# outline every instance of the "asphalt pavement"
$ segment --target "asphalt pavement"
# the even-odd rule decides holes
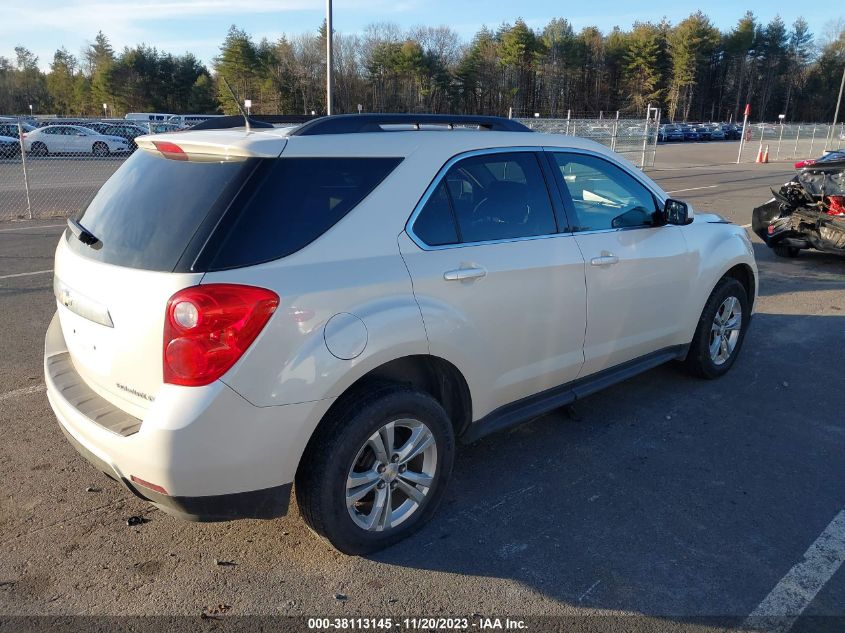
[[[669,366],[661,367],[510,432],[495,435],[460,450],[453,479],[437,517],[412,539],[366,559],[343,556],[312,536],[298,516],[294,502],[289,516],[278,520],[204,524],[181,523],[137,499],[88,465],[65,441],[46,400],[41,369],[43,336],[53,312],[51,257],[62,228],[58,221],[0,223],[0,434],[0,631],[11,615],[185,615],[193,622],[216,609],[223,619],[247,615],[342,616],[564,616],[598,630],[622,621],[628,630],[711,630],[696,617],[721,616],[719,626],[741,627],[763,605],[800,605],[800,618],[782,617],[759,630],[840,631],[845,625],[845,415],[842,362],[845,345],[845,259],[806,251],[794,260],[780,259],[753,237],[761,275],[760,297],[742,355],[729,375],[718,381],[698,381]],[[660,152],[650,175],[675,197],[691,201],[697,210],[718,211],[739,225],[749,224],[752,207],[770,197],[769,188],[790,178],[790,165],[731,165],[714,149],[712,162],[680,145]],[[130,528],[126,518],[137,515],[147,522]]]

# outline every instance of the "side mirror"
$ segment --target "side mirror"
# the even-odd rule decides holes
[[[670,198],[666,200],[664,207],[664,220],[666,224],[679,225],[686,225],[693,222],[694,215],[693,211],[687,203]]]
[[[87,135],[86,134],[82,132],[78,132],[76,135],[79,137],[83,137]]]

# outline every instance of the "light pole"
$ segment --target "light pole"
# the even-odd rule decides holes
[[[327,0],[326,7],[327,14],[326,21],[326,38],[327,42],[326,47],[327,73],[326,78],[327,82],[326,93],[327,115],[332,115],[332,79],[333,75],[332,48],[332,0]]]
[[[29,104],[30,115],[32,118],[33,114],[33,105],[31,104]]]
[[[104,118],[107,118],[107,103],[102,103],[104,114]]]

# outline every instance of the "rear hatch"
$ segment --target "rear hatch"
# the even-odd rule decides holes
[[[258,158],[246,156],[246,151],[233,152],[231,143],[218,144],[216,155],[212,134],[203,134],[202,154],[182,151],[191,144],[168,135],[167,142],[154,145],[156,137],[142,137],[141,148],[118,169],[83,212],[71,221],[56,250],[54,287],[61,327],[74,368],[91,388],[114,405],[141,419],[163,384],[163,336],[167,301],[176,291],[199,283],[203,275],[193,264],[216,224],[255,168]],[[278,137],[273,150],[278,157],[285,142]],[[259,155],[267,155],[272,148],[265,142]],[[231,133],[218,133],[226,139]]]

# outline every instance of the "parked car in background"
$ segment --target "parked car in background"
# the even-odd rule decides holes
[[[712,131],[709,126],[705,125],[697,125],[692,127],[698,134],[699,140],[704,141],[710,141],[712,138]]]
[[[167,122],[176,125],[179,129],[189,128],[193,126],[206,121],[210,119],[223,117],[224,115],[207,114],[201,115],[174,115],[167,119]]]
[[[12,158],[17,156],[21,153],[20,142],[17,138],[13,137],[0,135],[0,158]]]
[[[127,142],[131,152],[138,148],[135,142],[135,138],[150,133],[143,125],[141,126],[123,124],[109,126],[102,130],[102,133],[109,136],[114,136],[124,138]]]
[[[661,126],[658,135],[658,140],[663,142],[680,141],[684,141],[684,134],[681,128],[672,124],[666,124]]]
[[[698,132],[694,126],[686,125],[682,127],[684,137],[684,141],[697,141],[701,139]]]
[[[725,134],[720,125],[709,125],[710,136],[710,140],[725,140],[726,138]]]
[[[142,127],[149,128],[148,133],[153,134],[157,134],[171,132],[179,130],[181,128],[177,125],[172,123],[164,123],[152,122],[148,124],[142,124],[141,123]]]
[[[10,137],[15,139],[19,139],[19,127],[17,122],[0,122],[0,136]],[[26,123],[20,123],[20,126],[24,133],[34,130],[36,126]]]
[[[76,124],[86,128],[91,129],[101,134],[105,133],[105,130],[114,124],[113,123],[97,121],[88,121],[88,122]]]
[[[726,140],[740,140],[742,132],[742,127],[735,124],[723,124],[721,127]]]
[[[130,149],[127,140],[121,137],[101,134],[92,129],[79,126],[65,125],[52,125],[33,130],[24,134],[24,142],[25,150],[35,156],[45,156],[49,154],[91,154],[99,157],[103,157],[113,153],[127,153]]]
[[[53,118],[49,119],[38,119],[35,126],[37,128],[42,128],[55,125],[76,125],[86,127],[90,129],[95,129],[91,126],[103,125],[97,119],[74,118]]]
[[[827,155],[809,165],[803,166],[797,175],[776,191],[772,190],[774,197],[752,211],[752,229],[778,256],[791,258],[798,256],[801,250],[811,249],[845,256],[845,152],[830,153],[835,156]]]
[[[130,112],[123,117],[127,121],[160,122],[166,122],[175,115],[171,113],[145,113]]]
[[[794,167],[798,169],[811,166],[817,163],[845,160],[845,150],[834,150],[826,153],[822,156],[815,159],[805,159],[794,163]]]

